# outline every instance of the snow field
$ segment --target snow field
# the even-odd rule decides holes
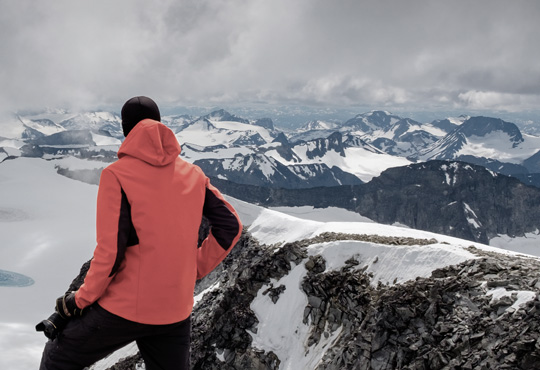
[[[540,137],[528,135],[522,135],[525,141],[515,148],[513,147],[508,134],[500,131],[495,131],[484,136],[471,136],[467,138],[467,145],[457,152],[455,156],[464,155],[470,155],[478,157],[489,158],[505,162],[518,164],[535,154],[540,146]]]
[[[0,163],[0,214],[0,269],[11,271],[26,275],[34,280],[35,284],[25,287],[0,287],[0,295],[3,302],[0,315],[0,347],[2,351],[0,358],[0,369],[31,369],[38,368],[41,355],[46,339],[43,334],[35,332],[35,325],[53,312],[55,299],[64,293],[84,262],[91,258],[95,243],[95,203],[97,192],[97,187],[68,179],[56,173],[54,161],[46,161],[39,159],[20,158]]]
[[[273,286],[285,285],[286,289],[280,295],[278,301],[274,304],[268,295],[262,295],[268,286],[263,286],[259,291],[257,296],[252,303],[251,307],[259,321],[256,334],[250,333],[253,338],[252,347],[265,350],[266,352],[273,351],[281,361],[280,369],[294,370],[299,369],[313,369],[324,355],[326,351],[341,332],[341,328],[335,331],[326,339],[323,335],[317,344],[308,348],[307,343],[310,331],[310,326],[303,323],[304,308],[309,304],[307,297],[300,288],[300,283],[307,273],[303,263],[294,267],[289,274],[276,281],[271,282]]]
[[[343,157],[337,152],[330,150],[321,158],[317,157],[312,159],[308,158],[307,153],[308,149],[312,149],[307,145],[297,146],[293,149],[301,162],[288,161],[281,157],[275,149],[265,153],[285,165],[326,163],[330,169],[335,165],[342,170],[353,174],[365,182],[369,181],[374,177],[379,176],[381,172],[388,168],[409,165],[411,162],[405,158],[393,156],[386,154],[380,154],[371,152],[362,148],[346,148],[346,157]]]

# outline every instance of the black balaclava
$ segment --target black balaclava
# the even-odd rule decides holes
[[[144,119],[152,119],[159,122],[161,119],[159,110],[157,104],[150,98],[143,96],[138,96],[130,99],[125,103],[121,111],[122,124],[123,132],[126,137],[137,123]]]

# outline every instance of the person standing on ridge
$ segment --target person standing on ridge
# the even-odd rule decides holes
[[[82,369],[135,340],[147,369],[189,369],[190,320],[195,282],[213,270],[227,255],[239,239],[242,231],[242,224],[235,210],[211,184],[200,168],[179,158],[181,148],[173,132],[162,123],[158,106],[149,97],[139,96],[128,100],[121,110],[122,126],[125,138],[118,152],[118,160],[102,170],[97,199],[97,218],[96,225],[97,243],[91,263],[83,284],[77,291],[68,293],[57,300],[55,313],[67,319],[67,325],[56,337],[45,344],[40,370]],[[210,233],[198,248],[198,233],[203,214],[211,225]]]

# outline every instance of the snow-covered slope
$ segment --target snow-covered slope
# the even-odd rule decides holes
[[[38,113],[31,113],[23,115],[14,115],[8,119],[4,119],[0,124],[0,138],[17,139],[25,139],[51,135],[68,130],[87,130],[91,131],[95,134],[101,133],[101,135],[112,136],[119,138],[122,134],[121,127],[121,120],[119,116],[113,113],[100,111],[79,113],[71,113],[61,110],[56,111],[49,111]]]
[[[273,138],[269,131],[263,127],[235,121],[221,121],[201,118],[176,133],[179,142],[189,144],[193,144],[201,146],[209,146],[222,145],[229,146],[242,144],[245,145],[260,145],[271,142]]]
[[[316,148],[316,144],[312,142],[302,144],[296,145],[293,149],[295,156],[295,160],[287,160],[281,156],[277,150],[271,150],[266,153],[286,165],[292,165],[300,163],[307,164],[324,163],[331,167],[336,166],[345,171],[354,174],[362,180],[366,182],[378,175],[387,168],[403,166],[412,163],[405,158],[384,154],[360,147],[350,147],[344,149],[344,156],[333,150],[329,150],[322,156],[311,157],[307,154]]]
[[[41,159],[19,158],[0,163],[0,238],[0,269],[20,273],[33,279],[35,284],[25,287],[0,287],[0,298],[2,305],[0,320],[0,347],[2,351],[0,358],[0,369],[26,370],[38,368],[40,358],[46,338],[40,333],[35,333],[35,325],[53,312],[55,299],[65,291],[69,283],[78,272],[82,263],[91,257],[95,244],[95,203],[98,187],[69,179],[57,174],[55,168],[56,161],[46,161]]]
[[[97,112],[79,113],[72,116],[60,122],[59,125],[67,129],[74,130],[83,130],[87,129],[94,130],[98,130],[105,125],[109,124],[120,128],[121,122],[120,117],[116,114],[108,112],[103,112],[99,111]]]
[[[465,156],[471,156],[479,158],[487,158],[503,162],[518,164],[535,154],[540,146],[540,137],[522,134],[515,124],[492,118],[484,117],[473,117],[466,120],[453,131],[429,147],[420,152],[419,159],[423,160],[440,159],[453,159]]]
[[[299,129],[299,131],[321,130],[328,130],[335,129],[338,125],[334,122],[330,122],[318,120],[313,120],[315,121],[310,121],[308,122]]]
[[[0,124],[0,138],[15,140],[21,140],[30,137],[49,135],[63,131],[65,129],[46,119],[36,119],[32,120],[25,117],[17,116],[12,116]],[[4,142],[2,146],[6,145]]]

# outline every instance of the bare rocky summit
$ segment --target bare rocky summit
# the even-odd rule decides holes
[[[294,266],[304,263],[307,273],[300,286],[309,300],[303,312],[303,323],[309,326],[309,338],[305,344],[307,352],[323,339],[334,336],[333,344],[326,352],[315,369],[540,369],[540,259],[483,251],[473,247],[468,249],[478,257],[456,265],[434,270],[430,277],[416,279],[400,284],[372,284],[372,277],[358,261],[351,257],[340,270],[328,270],[323,255],[308,255],[306,248],[314,243],[355,239],[390,245],[431,245],[435,240],[327,233],[312,239],[285,244],[279,248],[261,245],[245,231],[240,242],[218,269],[199,283],[197,292],[208,291],[194,308],[192,340],[192,369],[279,369],[281,360],[275,353],[252,347],[252,334],[257,333],[259,321],[250,306],[260,290],[277,303],[286,287],[271,284],[289,273]],[[143,362],[138,354],[115,364],[111,369],[135,369]],[[206,289],[218,283],[218,289]]]

